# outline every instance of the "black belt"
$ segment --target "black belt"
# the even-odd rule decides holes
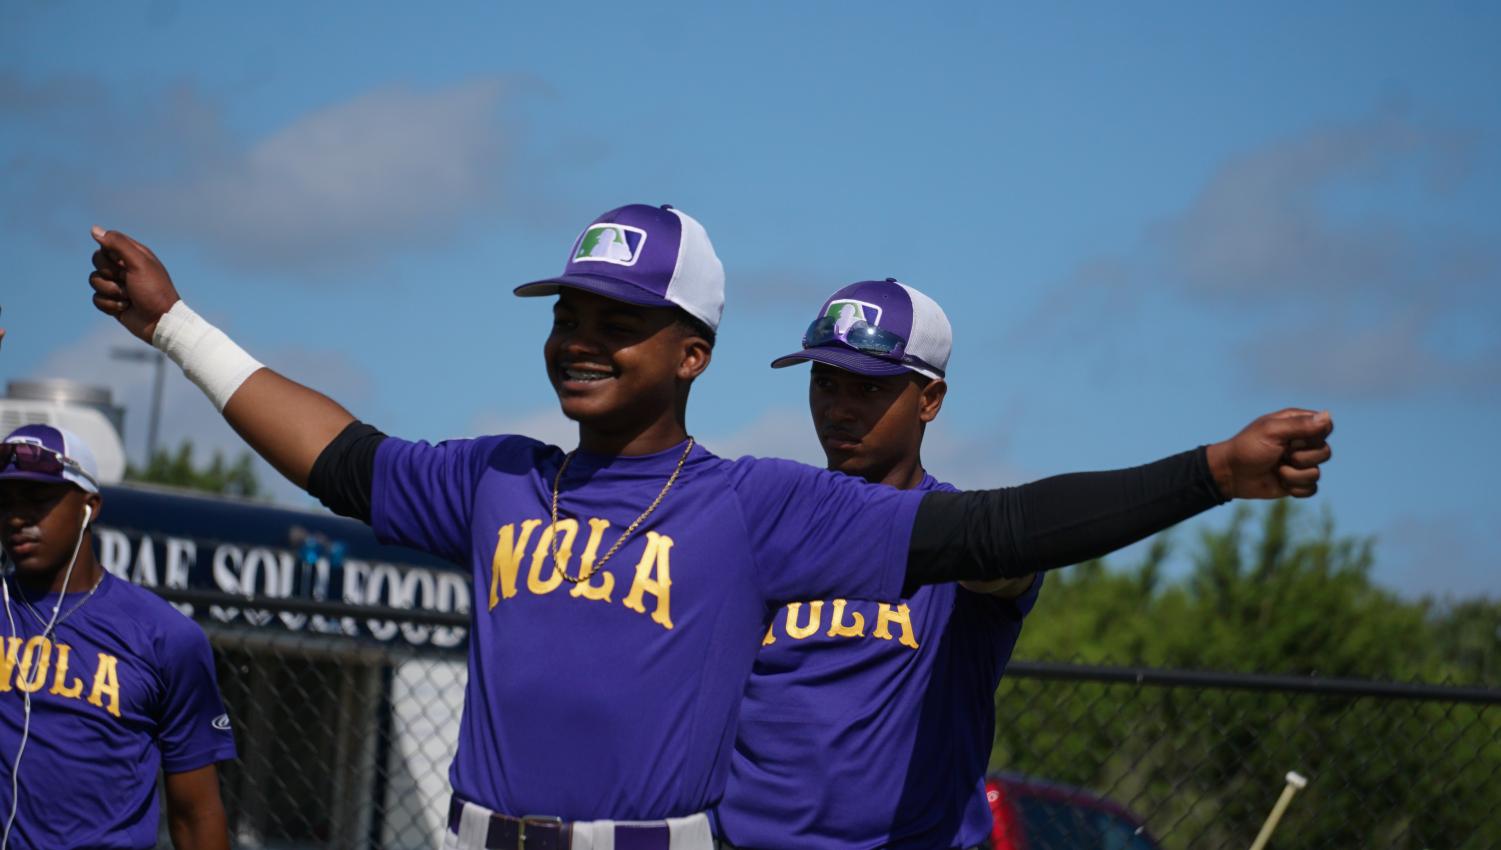
[[[743,850],[730,843],[726,840],[722,838],[715,838],[715,844],[716,850]],[[985,845],[975,845],[974,847],[968,848],[955,848],[955,850],[989,850]]]
[[[544,816],[526,816],[519,818],[492,812],[489,819],[484,846],[492,850],[567,850],[571,847],[572,825],[556,817]],[[465,803],[457,797],[452,797],[447,821],[449,829],[457,835],[460,831],[462,813]]]

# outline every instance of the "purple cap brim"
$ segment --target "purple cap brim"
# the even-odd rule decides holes
[[[572,274],[524,284],[515,288],[514,294],[521,297],[530,297],[554,295],[562,288],[570,288],[589,292],[620,301],[641,306],[673,308],[678,305],[637,285],[604,276]]]
[[[778,358],[770,363],[772,368],[782,368],[806,361],[816,361],[858,374],[869,376],[888,376],[901,375],[913,371],[904,365],[870,355],[846,347],[830,345],[810,348]]]
[[[64,484],[72,486],[78,486],[71,480],[66,478],[61,474],[50,474],[46,473],[16,470],[0,473],[0,482],[11,480],[35,481],[53,484]]]

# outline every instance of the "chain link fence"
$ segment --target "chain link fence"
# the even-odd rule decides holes
[[[213,619],[203,623],[215,654],[219,688],[236,729],[239,761],[221,766],[221,784],[234,847],[286,850],[381,848],[385,850],[437,850],[446,831],[449,795],[448,768],[455,752],[467,673],[462,614],[278,600],[269,608],[238,610],[221,604],[206,606]],[[178,602],[233,601],[203,592],[166,591],[162,594]]]
[[[992,767],[1050,783],[1084,789],[1124,809],[1146,829],[1133,840],[1113,843],[1065,807],[1047,811],[1044,818],[1075,818],[1073,825],[1020,820],[1007,840],[1018,850],[1088,847],[1248,848],[1293,769],[1312,779],[1291,805],[1271,846],[1278,848],[1501,848],[1501,690],[1014,662],[997,695],[998,725]],[[381,609],[279,599],[272,609],[224,612],[230,597],[187,591],[163,591],[166,596],[216,613],[202,619],[216,652],[220,686],[237,730],[240,760],[221,769],[234,844],[245,848],[428,850],[439,847],[446,826],[447,772],[456,742],[466,673],[461,614]],[[395,636],[426,636],[443,629],[449,640],[412,642]]]
[[[1294,770],[1311,780],[1286,811],[1271,846],[1278,848],[1501,848],[1501,690],[1327,679],[1014,662],[997,694],[998,730],[992,765],[1090,789],[1123,806],[1141,820],[1163,848],[1249,848],[1283,788],[1285,774]]]

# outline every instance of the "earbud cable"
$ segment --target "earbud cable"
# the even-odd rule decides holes
[[[7,850],[9,837],[18,811],[19,793],[19,767],[28,740],[31,710],[30,690],[21,686],[19,679],[16,686],[23,694],[23,725],[20,740],[11,771],[11,786],[12,800],[9,814],[0,838],[0,850]],[[50,635],[58,620],[66,590],[69,584],[83,538],[87,534],[90,511],[86,512],[83,525],[77,538],[51,618],[42,633],[44,637]],[[9,570],[0,576],[0,583],[3,587],[4,603],[12,639],[19,637],[12,611],[9,590]],[[31,671],[21,671],[22,675]]]

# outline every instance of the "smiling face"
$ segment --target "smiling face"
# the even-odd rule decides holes
[[[554,307],[553,327],[544,348],[548,377],[557,394],[564,414],[586,429],[613,434],[638,433],[664,421],[681,417],[692,380],[706,368],[712,354],[708,343],[683,325],[674,309],[637,306],[585,292],[563,288]]]
[[[76,545],[83,525],[84,506],[89,506],[96,518],[99,512],[100,498],[71,485],[17,480],[0,481],[0,544],[22,577],[43,577],[66,567]]]
[[[886,480],[898,471],[920,470],[919,454],[925,425],[938,415],[946,389],[944,381],[930,381],[914,373],[894,376],[864,376],[815,361],[812,367],[809,390],[810,411],[830,469],[897,486],[906,486],[908,482]]]

